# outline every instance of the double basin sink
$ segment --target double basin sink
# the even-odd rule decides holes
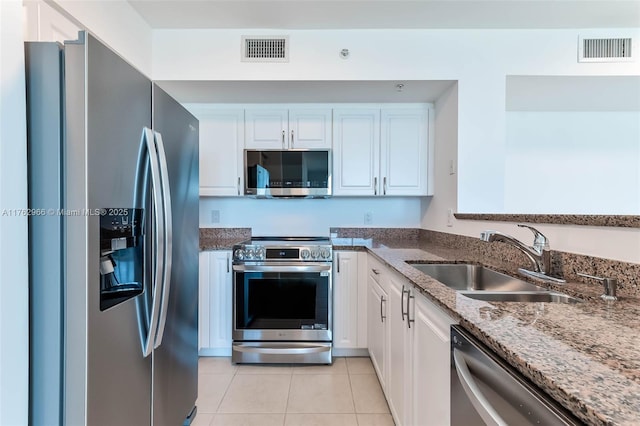
[[[467,264],[416,264],[412,263],[411,266],[432,277],[452,289],[467,297],[478,300],[498,302],[540,302],[563,303],[578,303],[582,300],[562,293],[554,292],[528,282],[507,275],[479,265]]]

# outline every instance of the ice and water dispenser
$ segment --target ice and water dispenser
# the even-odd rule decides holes
[[[101,312],[140,294],[144,291],[144,234],[143,229],[144,217],[144,209],[124,208],[107,208],[101,210],[100,225],[100,308]]]

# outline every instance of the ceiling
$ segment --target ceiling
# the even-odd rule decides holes
[[[134,9],[155,29],[229,29],[233,28],[288,29],[422,29],[427,28],[450,29],[512,29],[607,28],[629,28],[640,27],[640,0],[629,1],[623,0],[280,0],[128,0]]]

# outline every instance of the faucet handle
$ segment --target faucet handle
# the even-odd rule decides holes
[[[534,233],[534,242],[533,246],[541,251],[546,249],[547,250],[549,249],[549,245],[548,238],[534,227],[524,224],[517,224],[518,227],[522,227],[527,228]]]
[[[617,288],[617,278],[612,278],[600,277],[578,272],[577,275],[588,278],[594,279],[599,281],[603,283],[604,289],[604,294],[600,295],[603,300],[613,301],[617,300],[616,292]]]

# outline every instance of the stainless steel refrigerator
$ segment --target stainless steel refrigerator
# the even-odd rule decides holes
[[[194,416],[197,392],[198,202],[198,121],[149,79],[88,33],[79,32],[79,40],[60,43],[25,43],[27,67],[30,258],[30,425],[187,425]]]

